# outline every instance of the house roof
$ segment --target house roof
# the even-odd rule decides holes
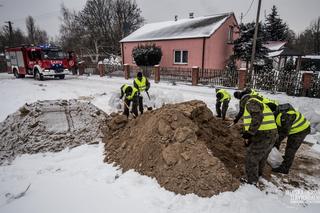
[[[189,38],[210,37],[230,16],[233,16],[233,13],[224,13],[226,14],[221,14],[194,18],[182,19],[175,21],[169,21],[153,23],[147,24],[135,31],[127,37],[123,38],[120,42],[148,41],[161,40],[167,40],[178,39]]]
[[[284,47],[287,42],[283,41],[269,41],[267,42],[263,45],[263,46],[267,48],[270,51],[277,51],[283,48],[284,48]]]
[[[304,54],[302,52],[295,50],[289,48],[285,46],[287,42],[283,41],[269,41],[262,45],[268,49],[268,57],[288,56],[303,56]]]

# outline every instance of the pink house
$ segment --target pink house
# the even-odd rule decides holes
[[[190,67],[197,66],[201,68],[218,69],[224,69],[229,57],[233,52],[233,40],[239,35],[235,33],[238,31],[238,24],[233,13],[215,15],[194,18],[191,15],[189,19],[185,19],[147,24],[142,27],[120,41],[121,45],[122,59],[124,64],[134,65],[134,61],[132,55],[132,51],[138,44],[153,43],[161,47],[163,55],[160,64],[163,67]]]

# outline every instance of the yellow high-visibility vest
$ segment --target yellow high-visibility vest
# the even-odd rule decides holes
[[[141,80],[141,81],[137,78],[134,79],[134,82],[138,85],[139,91],[145,91],[146,89],[146,85],[147,87],[146,82],[147,81],[145,77],[143,76]]]
[[[261,124],[259,128],[258,129],[259,131],[263,131],[277,129],[277,127],[274,116],[272,112],[268,106],[258,99],[256,98],[250,98],[247,102],[245,108],[244,115],[243,113],[244,130],[247,131],[248,131],[251,123],[252,118],[248,110],[247,109],[247,105],[249,102],[250,101],[256,101],[262,104],[263,106],[263,119]]]
[[[216,93],[218,94],[222,94],[222,99],[220,99],[220,102],[222,102],[226,100],[231,100],[231,96],[225,89],[221,89]]]
[[[272,103],[276,105],[277,107],[279,104],[279,102],[275,100],[272,100],[268,98],[262,96],[262,100],[263,98],[262,102],[266,104]]]
[[[132,100],[134,96],[138,91],[139,90],[134,87],[130,86],[126,84],[125,84],[122,89],[123,92],[126,96],[125,92],[126,88],[131,87],[132,87],[132,91],[131,95],[125,97],[127,98],[125,99]]]
[[[254,96],[258,96],[261,97],[263,96],[259,94],[256,90],[252,89],[251,88],[251,92],[250,95]]]
[[[289,135],[294,134],[301,132],[306,129],[310,126],[310,122],[299,112],[294,110],[290,110],[286,112],[287,114],[296,115],[296,118],[289,132]],[[284,113],[279,113],[277,116],[276,120],[276,124],[280,127],[281,127],[281,117],[283,114]]]

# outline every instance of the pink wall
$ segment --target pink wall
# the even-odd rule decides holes
[[[195,66],[202,67],[203,43],[204,38],[196,38],[194,39],[165,40],[157,41],[153,41],[150,43],[155,43],[156,45],[161,47],[163,55],[159,66],[168,67],[191,67]],[[210,38],[205,38],[205,47],[204,64],[204,68],[218,69],[222,69],[225,67],[227,60],[232,53],[233,45],[227,44],[227,38],[229,27],[229,25],[236,25],[236,21],[232,15]],[[139,44],[149,43],[151,42],[127,42],[123,44],[123,59],[124,64],[134,65],[132,57],[132,49]],[[174,50],[188,50],[188,64],[174,64]],[[234,38],[237,36],[234,34]]]
[[[232,44],[228,44],[228,35],[229,27],[232,26],[237,26],[237,22],[233,16],[230,16],[226,21],[211,37],[206,39],[205,56],[205,61],[204,68],[223,69],[224,69],[230,56],[233,54],[233,46]],[[235,27],[234,29],[233,38],[234,40],[240,35],[236,33],[239,30]]]
[[[189,39],[171,40],[153,41],[156,45],[161,47],[163,55],[159,66],[170,67],[184,67],[201,66],[202,54],[202,44],[203,38],[197,38],[195,39]],[[127,64],[133,65],[132,54],[132,49],[139,44],[149,43],[147,42],[132,42],[128,43],[124,43],[123,47],[124,51],[124,63]],[[180,65],[174,64],[174,50],[188,50],[188,64],[184,65]]]

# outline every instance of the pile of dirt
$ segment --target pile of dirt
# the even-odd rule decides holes
[[[0,165],[7,161],[9,162],[19,155],[27,153],[30,154],[41,152],[55,152],[60,151],[68,147],[72,148],[85,143],[90,144],[99,142],[103,136],[103,132],[104,126],[108,117],[104,112],[100,110],[89,102],[82,102],[75,100],[52,100],[48,101],[40,101],[22,106],[18,111],[8,116],[5,121],[0,123]]]
[[[108,124],[104,140],[105,144],[106,156],[105,161],[109,163],[114,162],[126,171],[132,169],[144,175],[156,178],[160,185],[169,190],[181,194],[194,193],[205,198],[225,191],[234,191],[240,186],[239,178],[244,175],[244,161],[245,149],[243,145],[243,141],[240,136],[240,127],[236,126],[231,128],[227,127],[230,122],[225,122],[213,116],[212,112],[208,109],[205,103],[200,101],[191,101],[182,103],[167,105],[157,110],[146,112],[136,119],[128,120],[124,116],[113,114],[111,120]]]

